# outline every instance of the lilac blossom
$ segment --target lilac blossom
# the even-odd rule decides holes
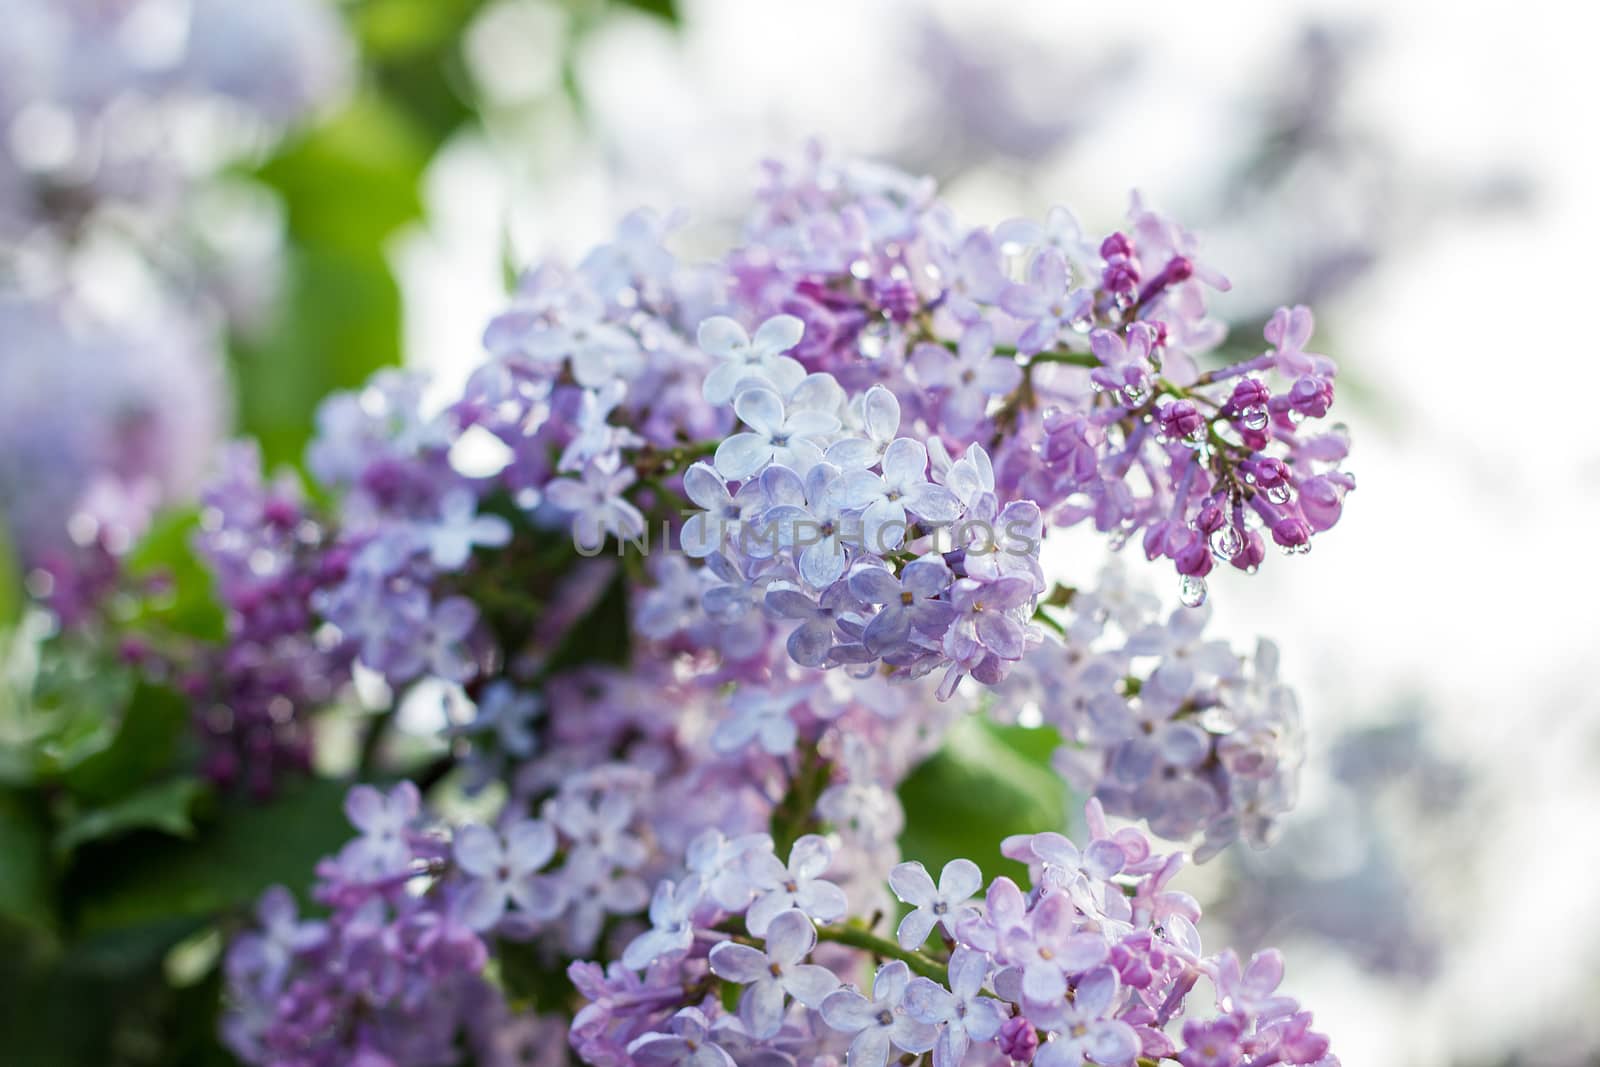
[[[751,933],[763,937],[778,914],[792,908],[798,910],[816,922],[833,922],[845,916],[848,907],[845,893],[837,885],[822,878],[833,859],[833,852],[825,839],[817,835],[804,835],[794,842],[786,865],[770,852],[754,852],[749,855],[751,877],[758,894],[748,910],[746,921]]]
[[[477,932],[490,929],[499,922],[511,902],[523,913],[533,919],[548,919],[561,911],[565,903],[560,897],[556,880],[536,875],[549,863],[556,850],[556,835],[549,825],[539,820],[520,820],[508,826],[502,834],[481,825],[465,826],[453,843],[452,854],[457,867],[468,877],[459,902],[459,918]]]
[[[819,1009],[824,999],[838,987],[839,980],[828,968],[803,962],[816,946],[816,932],[810,917],[798,910],[788,910],[774,916],[767,928],[764,950],[727,941],[717,944],[710,953],[710,967],[717,976],[746,987],[740,998],[739,1014],[755,1038],[770,1038],[781,1028],[785,998],[791,997],[808,1008]]]
[[[987,1042],[994,1038],[1009,1016],[1005,1003],[980,993],[991,968],[985,953],[966,947],[957,947],[951,954],[948,967],[949,989],[925,976],[911,980],[905,996],[906,1012],[916,1020],[939,1027],[933,1050],[933,1067],[959,1067],[972,1041]]]
[[[934,1027],[909,1015],[904,1005],[911,974],[903,961],[892,961],[882,965],[874,976],[871,999],[852,989],[840,989],[826,997],[821,1008],[822,1018],[835,1030],[854,1035],[850,1045],[848,1062],[854,1067],[884,1067],[892,1047],[911,1054],[930,1051],[936,1041]]]
[[[953,936],[958,922],[975,909],[967,902],[982,885],[981,871],[969,860],[959,858],[949,862],[942,870],[937,887],[921,863],[914,862],[897,865],[889,874],[889,884],[898,898],[913,908],[901,920],[896,936],[903,948],[914,949],[922,945],[935,926],[942,926],[947,935]]]

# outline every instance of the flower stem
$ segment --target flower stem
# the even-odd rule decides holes
[[[862,926],[854,924],[817,926],[818,941],[838,943],[870,952],[879,957],[890,958],[905,962],[913,972],[943,984],[949,983],[946,965],[920,952],[902,949],[897,942],[874,934]]]

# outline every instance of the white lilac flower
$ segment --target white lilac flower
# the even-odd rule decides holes
[[[706,376],[703,387],[704,399],[711,404],[724,404],[731,400],[740,381],[746,378],[756,378],[776,382],[778,374],[805,373],[796,360],[782,354],[794,348],[800,342],[805,325],[795,316],[780,315],[764,321],[752,339],[736,321],[725,316],[718,316],[705,320],[698,329],[699,348],[720,361]]]
[[[808,471],[823,459],[822,440],[840,428],[838,418],[825,411],[791,405],[787,411],[779,394],[766,387],[753,387],[741,391],[734,401],[735,412],[748,430],[730,436],[717,447],[713,462],[717,471],[729,480],[743,480],[757,474],[770,463],[801,471]]]
[[[476,546],[502,547],[509,543],[512,533],[510,524],[503,517],[479,512],[476,496],[465,487],[447,492],[440,500],[438,519],[420,524],[420,534],[434,566],[443,571],[457,570],[464,566]]]

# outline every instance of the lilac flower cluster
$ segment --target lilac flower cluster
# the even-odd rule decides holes
[[[1136,829],[1110,831],[1096,803],[1090,802],[1091,845],[1082,850],[1056,832],[1006,840],[1006,850],[1030,862],[1031,891],[1002,876],[985,887],[977,864],[957,858],[935,880],[920,864],[900,864],[889,875],[895,894],[909,907],[892,942],[859,920],[846,920],[846,894],[827,878],[832,855],[824,837],[802,837],[781,863],[768,840],[755,841],[713,871],[691,865],[680,880],[660,882],[650,909],[651,926],[628,943],[617,966],[573,965],[573,982],[589,1001],[573,1022],[572,1046],[589,1064],[727,1064],[807,1062],[844,1054],[855,1067],[879,1067],[900,1054],[932,1054],[935,1067],[977,1062],[1033,1061],[1048,1067],[1090,1063],[1118,1067],[1170,1057],[1187,1067],[1232,1067],[1245,1064],[1339,1064],[1296,1001],[1277,992],[1284,970],[1276,952],[1261,953],[1242,968],[1233,952],[1204,955],[1195,925],[1201,913],[1191,896],[1167,887],[1183,856],[1158,856]],[[1216,1015],[1191,1017],[1190,993],[1203,976],[1216,988]],[[737,1011],[725,1009],[727,987],[739,989]],[[862,987],[872,959],[885,960]],[[927,947],[935,928],[939,947]]]
[[[649,892],[648,924],[623,940],[618,963],[572,963],[570,978],[583,1002],[571,1023],[571,1047],[590,1064],[804,1064],[844,1056],[856,1067],[883,1067],[893,1055],[931,1053],[935,1067],[1031,1060],[1045,1067],[1123,1067],[1169,1058],[1186,1067],[1265,1067],[1269,1064],[1338,1065],[1296,1000],[1279,992],[1283,960],[1270,950],[1242,964],[1231,950],[1206,955],[1196,929],[1201,910],[1190,895],[1169,887],[1184,856],[1157,854],[1137,829],[1110,829],[1097,802],[1089,802],[1087,848],[1049,831],[1006,840],[1004,851],[1028,864],[1031,889],[1000,876],[987,884],[971,860],[951,860],[936,880],[918,862],[894,866],[887,883],[907,909],[892,939],[861,920],[837,879],[838,856],[830,837],[802,835],[783,858],[765,833],[730,840],[712,828],[693,839],[675,873]],[[319,867],[318,898],[332,910],[327,921],[298,921],[290,894],[277,888],[261,900],[259,929],[236,940],[228,954],[228,1042],[249,1062],[304,1065],[345,1063],[417,1065],[449,1059],[459,1042],[482,1047],[510,1022],[500,989],[484,976],[490,938],[521,939],[565,907],[551,865],[582,865],[582,850],[605,848],[617,864],[640,847],[603,814],[577,828],[561,815],[446,828],[421,825],[416,791],[405,784],[385,795],[365,785],[351,791],[346,810],[361,834]],[[1191,994],[1203,978],[1216,992],[1212,1011]],[[644,910],[643,885],[628,910]]]
[[[0,528],[23,564],[54,576],[43,593],[57,605],[73,600],[66,587],[74,581],[74,564],[98,547],[113,556],[125,553],[161,505],[190,497],[204,477],[206,457],[222,434],[225,410],[221,369],[206,346],[205,332],[171,306],[154,307],[150,321],[135,326],[102,316],[65,295],[37,298],[11,293],[0,278]]]
[[[1210,606],[1182,607],[1162,618],[1159,599],[1130,584],[1120,567],[1108,567],[1095,589],[1073,591],[1060,620],[1046,607],[1040,613],[1057,627],[1001,686],[996,704],[1012,716],[1034,718],[1055,728],[1064,740],[1054,765],[1071,787],[1097,796],[1111,813],[1142,819],[1157,835],[1180,841],[1204,834],[1195,856],[1206,860],[1240,836],[1259,848],[1271,840],[1279,819],[1293,807],[1305,751],[1295,692],[1277,678],[1278,649],[1264,639],[1250,656],[1239,656],[1226,641],[1206,637]]]
[[[485,1063],[520,1063],[508,1054],[493,1055],[501,1031],[514,1024],[499,992],[482,976],[488,948],[438,891],[423,891],[449,864],[449,843],[420,824],[419,793],[407,782],[386,795],[367,785],[349,793],[345,811],[361,834],[319,867],[316,898],[330,910],[326,920],[300,920],[292,894],[280,887],[268,891],[257,906],[258,928],[234,941],[226,958],[226,971],[231,1009],[224,1021],[224,1039],[245,1061],[299,1067],[389,1067],[450,1062],[462,1031]]]
[[[848,1062],[881,1067],[891,1055],[933,1053],[937,1066],[1039,1058],[1047,1066],[1173,1058],[1186,1065],[1335,1063],[1292,1000],[1276,996],[1278,962],[1201,954],[1192,899],[1165,888],[1182,859],[1155,855],[1138,829],[1110,830],[1104,810],[1212,854],[1240,836],[1260,845],[1292,802],[1301,753],[1295,698],[1277,679],[1270,645],[1248,660],[1203,634],[1207,612],[1189,606],[1168,617],[1113,569],[1094,591],[1050,584],[1038,553],[1048,527],[1092,519],[1117,543],[1142,529],[1148,555],[1174,557],[1189,602],[1215,556],[1250,570],[1290,519],[1325,529],[1337,517],[1343,435],[1301,433],[1331,397],[1332,364],[1306,352],[1309,317],[1287,309],[1269,332],[1272,350],[1231,368],[1197,369],[1219,337],[1202,304],[1215,273],[1195,264],[1193,238],[1138,206],[1126,233],[1087,244],[1066,212],[989,231],[960,229],[926,184],[891,172],[814,160],[800,173],[774,168],[741,244],[721,262],[690,267],[667,251],[668,225],[638,213],[574,269],[548,263],[528,273],[484,337],[489,356],[457,395],[433,403],[419,378],[391,371],[325,405],[307,466],[335,498],[327,517],[275,525],[259,483],[232,505],[254,532],[211,549],[244,634],[292,617],[302,641],[315,634],[329,680],[352,659],[403,695],[421,679],[446,682],[449,756],[494,821],[419,833],[413,793],[356,802],[362,837],[321,870],[321,895],[335,906],[331,944],[417,922],[438,942],[396,930],[388,956],[446,1019],[462,985],[510,983],[531,957],[545,978],[539,1009],[569,1016],[572,1047],[593,1064]],[[896,788],[972,713],[1056,731],[1058,771],[1091,800],[1089,849],[1051,833],[1006,840],[1001,852],[1033,869],[1032,890],[994,880],[960,859],[935,879],[899,853],[907,816]],[[445,1023],[419,1028],[420,1052],[349,1019],[383,1019],[412,986],[307,1037],[299,988],[344,1005],[367,974],[336,950],[296,950],[285,985],[234,976],[237,1019],[254,1021],[251,1063],[301,1063],[371,1052],[396,1065],[426,1062]],[[1219,990],[1215,1014],[1185,1019],[1185,999],[1202,976]],[[861,918],[894,911],[896,897],[911,909],[893,941]],[[583,1005],[546,988],[566,966]]]
[[[283,770],[309,770],[312,743],[307,713],[328,703],[349,672],[351,657],[345,641],[315,626],[311,603],[319,591],[344,577],[347,555],[325,546],[325,530],[311,517],[292,477],[264,482],[256,450],[240,443],[225,454],[224,470],[204,491],[197,547],[216,575],[217,593],[226,613],[227,642],[190,673],[188,684],[199,734],[206,749],[204,768],[210,777],[223,784],[241,783],[258,796],[269,795]]]

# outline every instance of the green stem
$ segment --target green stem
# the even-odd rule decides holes
[[[1037,353],[1028,358],[1034,363],[1058,363],[1093,369],[1102,365],[1100,360],[1091,353],[1078,353],[1063,351],[1047,351]]]
[[[947,985],[948,975],[946,965],[919,952],[902,949],[897,942],[876,935],[861,925],[830,925],[817,927],[818,941],[838,943],[870,952],[876,956],[904,961],[914,973]]]

